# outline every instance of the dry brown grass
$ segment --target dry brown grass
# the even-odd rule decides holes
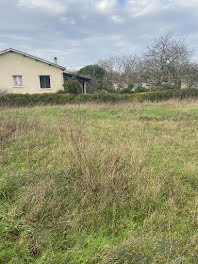
[[[13,138],[15,138],[21,133],[27,133],[31,130],[33,129],[35,130],[39,129],[39,121],[36,119],[31,120],[27,118],[25,119],[20,118],[16,116],[16,117],[11,116],[13,115],[7,115],[5,116],[1,116],[0,119],[0,143],[3,143],[4,141],[8,141]]]

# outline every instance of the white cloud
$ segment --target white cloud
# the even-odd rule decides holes
[[[52,12],[50,13],[59,14],[64,13],[66,10],[65,6],[60,2],[56,0],[18,0],[19,7],[20,6],[22,6],[28,8],[40,8]]]
[[[115,6],[116,8],[116,6],[118,2],[115,0],[98,0],[100,1],[95,1],[96,3],[95,5],[97,10],[101,12],[107,12],[112,11]]]
[[[187,7],[198,7],[198,0],[173,0],[173,4],[174,3],[177,5]]]
[[[58,57],[59,63],[67,67],[78,67],[96,62],[98,59],[121,54],[132,54],[136,53],[141,54],[151,39],[166,31],[172,31],[189,39],[192,47],[198,50],[197,16],[198,4],[198,0],[126,0],[121,4],[120,0],[8,0],[0,0],[0,8],[1,12],[0,21],[0,49],[12,47],[37,55],[48,60],[53,60],[54,55]]]
[[[125,20],[121,17],[117,15],[112,15],[111,18],[113,22],[118,23],[123,23],[124,21]]]
[[[160,9],[162,6],[159,0],[128,0],[126,5],[127,5],[128,12],[132,15],[130,16],[137,17],[147,15],[147,14],[152,13]]]

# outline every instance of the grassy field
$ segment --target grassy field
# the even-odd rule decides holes
[[[198,101],[171,101],[158,103],[110,104],[92,104],[27,108],[0,108],[0,263],[21,264],[27,263],[46,264],[66,264],[89,263],[113,264],[150,263],[198,263]]]

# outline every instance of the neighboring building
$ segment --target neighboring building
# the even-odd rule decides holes
[[[0,91],[4,91],[10,93],[18,93],[23,94],[30,93],[28,94],[43,93],[54,93],[63,90],[63,84],[65,80],[72,77],[71,74],[68,74],[65,72],[66,68],[61,66],[57,64],[57,58],[54,58],[54,63],[49,62],[47,61],[28,54],[14,49],[7,49],[0,52]],[[75,76],[77,80],[79,80],[82,85],[83,92],[86,93],[86,83],[90,81],[90,79],[81,77],[79,76]]]

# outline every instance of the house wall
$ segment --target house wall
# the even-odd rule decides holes
[[[27,93],[31,94],[38,93],[53,93],[63,89],[63,72],[61,69],[33,59],[13,52],[9,52],[4,54],[0,56],[0,91],[5,91],[11,93],[19,93],[23,94]],[[40,75],[50,75],[51,89],[40,89]],[[14,87],[13,79],[13,75],[22,75],[23,87]]]

